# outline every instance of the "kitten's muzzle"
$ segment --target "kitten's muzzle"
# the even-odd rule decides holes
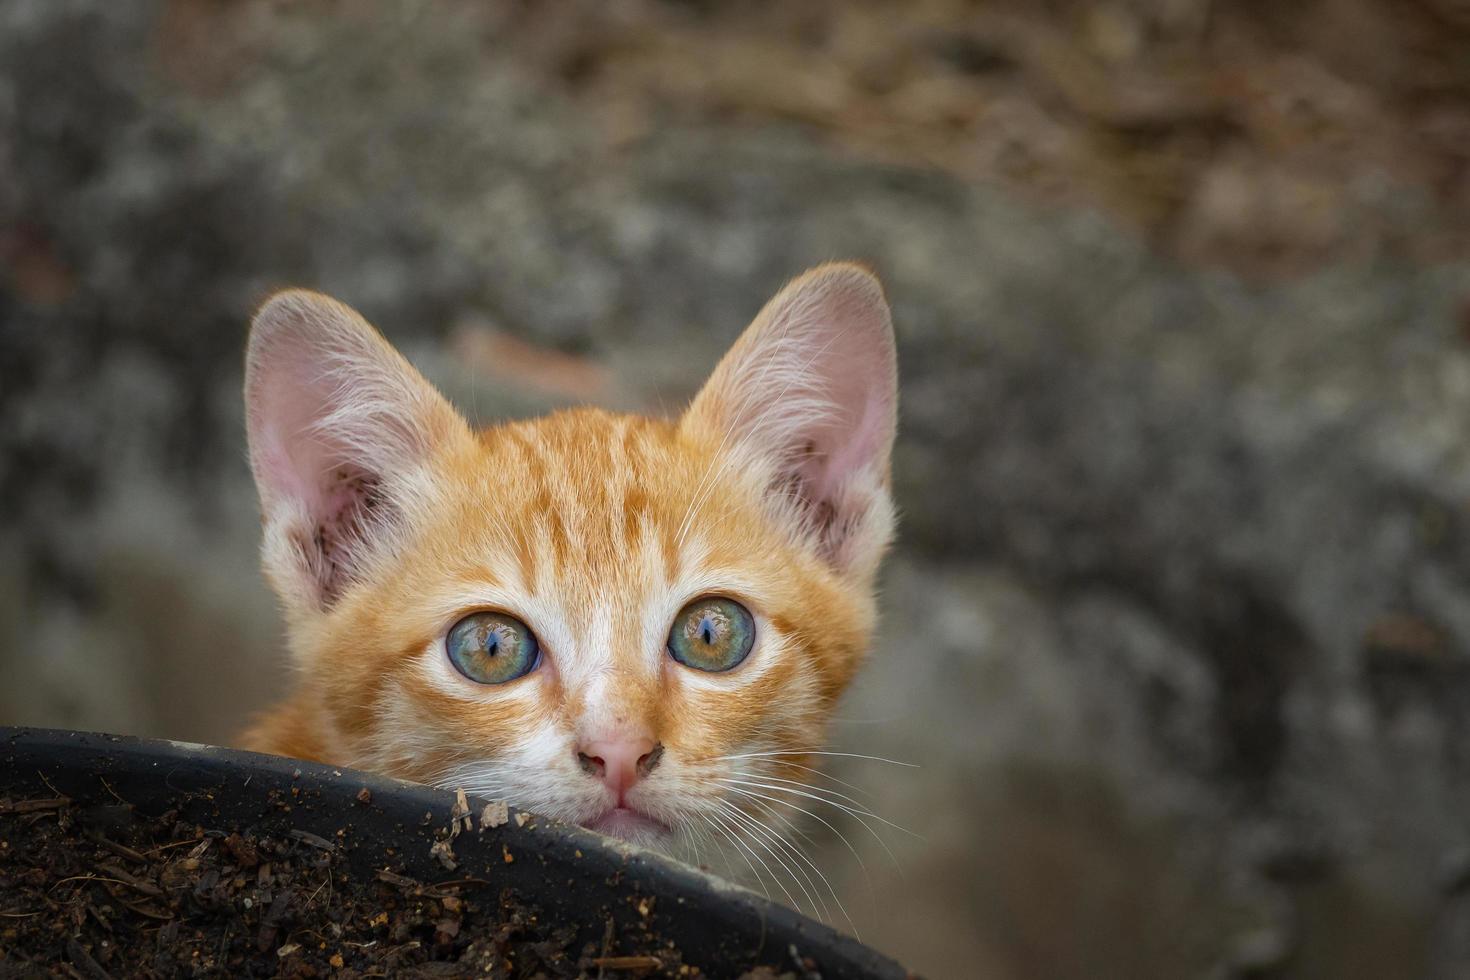
[[[594,740],[583,743],[577,750],[577,757],[582,770],[601,779],[613,793],[618,807],[625,807],[625,795],[640,779],[649,775],[660,763],[664,750],[662,745],[646,738],[614,740]]]

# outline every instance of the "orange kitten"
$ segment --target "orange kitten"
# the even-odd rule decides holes
[[[878,280],[858,266],[834,263],[793,281],[761,311],[681,418],[671,421],[582,408],[476,431],[356,312],[318,293],[287,291],[268,300],[252,324],[245,379],[250,456],[263,510],[265,570],[286,611],[297,689],[244,737],[247,747],[472,791],[642,843],[667,846],[673,834],[737,830],[751,790],[776,799],[804,782],[834,704],[863,658],[874,623],[873,579],[895,522],[888,486],[896,407],[895,351],[889,312]]]

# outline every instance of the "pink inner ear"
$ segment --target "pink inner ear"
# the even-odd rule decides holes
[[[821,411],[813,408],[807,422],[794,419],[795,455],[807,457],[796,466],[807,494],[815,506],[826,506],[849,479],[864,470],[886,471],[886,459],[893,433],[896,401],[895,357],[887,307],[878,284],[869,274],[853,267],[837,267],[800,280],[772,302],[776,307],[765,327],[772,335],[801,341],[789,355],[802,358],[797,377],[804,374],[806,391],[798,394],[798,406],[813,396],[826,404]],[[771,398],[782,398],[780,391],[770,393]]]
[[[891,359],[882,348],[875,349],[859,343],[835,344],[822,368],[827,380],[826,395],[833,405],[834,418],[816,423],[810,430],[815,456],[801,465],[800,470],[812,496],[819,501],[829,500],[850,477],[862,470],[882,465],[891,436],[895,402],[891,374]]]
[[[263,367],[264,379],[256,393],[258,414],[252,420],[258,440],[256,474],[263,497],[269,501],[290,500],[304,513],[310,525],[300,529],[295,539],[319,602],[329,604],[337,599],[352,577],[365,542],[371,537],[373,512],[379,503],[379,476],[348,460],[348,446],[320,427],[322,421],[333,414],[339,393],[320,368],[319,354],[299,343],[279,344]]]
[[[368,558],[397,511],[384,494],[391,481],[464,427],[438,393],[354,311],[326,297],[299,290],[278,294],[263,307],[253,322],[246,367],[247,420],[253,467],[268,523],[279,523],[276,533],[286,534],[305,562],[302,568],[318,601],[331,599]]]
[[[263,496],[271,500],[292,499],[315,517],[327,509],[326,495],[332,468],[341,458],[341,447],[328,446],[316,425],[333,410],[328,385],[311,371],[318,363],[306,346],[291,338],[267,351],[258,367],[260,384],[253,393],[251,426],[256,448],[256,475]]]

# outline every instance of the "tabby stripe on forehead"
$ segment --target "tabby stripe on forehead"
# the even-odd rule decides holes
[[[480,432],[480,442],[492,454],[497,469],[503,474],[514,474],[517,479],[527,476],[538,479],[542,470],[531,440],[519,425],[513,424]],[[539,578],[539,549],[535,533],[534,513],[522,514],[522,520],[510,522],[508,526],[510,537],[509,544],[518,566],[522,587],[532,593],[536,592]],[[488,482],[486,488],[485,508],[491,510],[502,505],[493,482]],[[516,457],[513,461],[504,457]]]
[[[520,572],[522,588],[533,594],[538,591],[537,584],[538,565],[537,560],[538,550],[527,529],[527,522],[518,522],[513,531],[512,545]]]
[[[545,531],[557,567],[563,567],[569,564],[571,557],[571,544],[562,515],[562,504],[554,498],[554,494],[543,481],[533,504],[533,521]]]
[[[683,563],[679,547],[677,526],[666,520],[660,522],[657,531],[662,551],[663,564],[666,570],[666,577],[668,581],[674,581],[683,574]]]
[[[647,492],[640,484],[635,482],[624,490],[622,503],[624,547],[629,550],[635,549],[640,546],[644,526],[650,515],[650,502]]]

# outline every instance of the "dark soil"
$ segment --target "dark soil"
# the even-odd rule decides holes
[[[283,836],[257,835],[236,826],[204,827],[180,818],[178,809],[148,817],[126,801],[86,806],[60,796],[0,803],[0,977],[53,976],[87,977],[266,976],[297,977],[511,977],[702,976],[700,968],[686,964],[674,942],[661,936],[650,915],[655,897],[629,895],[641,927],[618,929],[609,917],[601,943],[577,943],[577,928],[545,919],[537,908],[488,880],[456,876],[430,884],[385,867],[371,877],[354,874],[334,841],[300,829]],[[797,974],[758,967],[744,975],[752,980],[796,979]]]
[[[700,970],[682,964],[680,951],[651,928],[608,933],[602,948],[575,943],[575,929],[544,920],[509,889],[469,877],[428,884],[386,868],[370,879],[353,877],[332,841],[302,830],[287,836],[255,836],[234,827],[207,828],[181,820],[175,809],[150,818],[126,802],[86,807],[60,797],[0,802],[0,950],[0,976],[199,976],[220,974],[302,977],[408,976],[577,977],[609,972],[693,977]]]

